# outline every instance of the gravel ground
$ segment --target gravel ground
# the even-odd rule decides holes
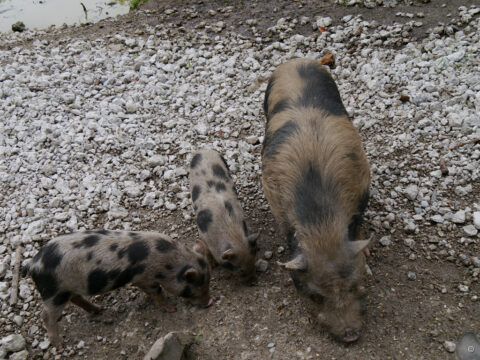
[[[258,19],[245,19],[253,36],[234,31],[217,15],[234,11],[228,6],[218,8],[202,26],[180,26],[174,22],[136,24],[136,30],[104,33],[102,37],[74,36],[76,28],[0,35],[0,299],[0,359],[99,358],[140,358],[160,335],[176,330],[187,330],[198,336],[190,351],[191,359],[313,359],[453,359],[457,338],[469,329],[480,334],[479,320],[480,134],[480,7],[460,7],[454,24],[438,26],[423,40],[412,41],[410,34],[418,19],[388,26],[350,14],[333,23],[327,16],[282,17],[264,31],[255,31]],[[352,120],[361,133],[372,169],[372,197],[363,231],[375,239],[370,259],[368,318],[362,339],[352,346],[339,345],[314,323],[305,303],[297,295],[287,275],[274,263],[289,256],[260,188],[260,151],[264,133],[263,98],[267,78],[276,66],[293,57],[320,58],[332,52],[336,61],[331,70]],[[217,304],[206,310],[197,310],[175,298],[180,308],[177,314],[163,314],[132,286],[95,299],[108,309],[98,317],[90,318],[70,305],[60,323],[67,344],[62,354],[50,346],[40,320],[40,299],[29,279],[20,279],[17,305],[10,305],[16,248],[22,246],[21,258],[24,263],[51,237],[67,232],[97,228],[163,231],[183,242],[191,243],[198,237],[194,222],[186,171],[193,150],[207,145],[224,153],[252,228],[262,231],[259,257],[266,257],[267,267],[256,286],[246,288],[234,282],[226,271],[215,269],[211,288]],[[162,14],[172,16],[177,12],[168,8]],[[310,33],[295,30],[310,27]],[[60,36],[69,30],[68,39]]]

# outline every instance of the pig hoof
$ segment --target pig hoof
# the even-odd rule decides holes
[[[207,308],[211,306],[211,304],[212,306],[214,302],[213,298],[210,298],[207,303],[208,304],[204,305],[204,308]]]
[[[346,330],[342,339],[345,343],[352,343],[358,340],[360,335],[357,331],[349,330]]]

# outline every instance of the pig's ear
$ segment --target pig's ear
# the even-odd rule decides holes
[[[195,282],[196,278],[197,278],[198,272],[197,270],[193,268],[189,268],[184,274],[184,278],[186,282],[191,283]]]
[[[221,258],[226,261],[231,260],[235,257],[235,254],[232,249],[228,249],[222,254]]]
[[[279,265],[284,267],[285,269],[290,270],[306,271],[307,269],[307,260],[305,254],[300,253],[293,259],[288,262],[284,263],[278,262]]]
[[[371,236],[369,239],[365,240],[359,240],[350,242],[350,248],[353,254],[356,255],[362,251],[366,249],[370,242],[371,238]]]
[[[205,256],[207,252],[207,249],[204,243],[203,242],[198,240],[195,244],[193,248],[194,251],[199,254]]]
[[[258,240],[259,234],[260,233],[255,233],[250,235],[249,235],[247,239],[248,239],[248,243],[250,248],[256,248],[257,238]]]

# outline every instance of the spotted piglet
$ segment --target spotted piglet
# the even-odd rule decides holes
[[[215,262],[232,270],[238,270],[241,280],[248,283],[255,279],[255,261],[257,233],[249,235],[245,221],[242,208],[236,194],[235,186],[231,178],[224,158],[214,150],[204,149],[195,153],[192,159],[190,169],[190,182],[192,199],[196,216],[196,220],[202,240],[206,243],[209,251]]]
[[[27,266],[25,270],[32,278],[44,302],[44,310],[42,317],[52,343],[60,346],[57,322],[65,306],[69,301],[91,313],[98,313],[102,307],[93,304],[82,296],[101,294],[131,283],[141,289],[169,312],[177,311],[175,306],[168,303],[163,295],[163,291],[189,299],[196,305],[206,307],[212,304],[209,292],[210,273],[206,257],[206,249],[201,242],[192,250],[174,241],[166,235],[153,232],[134,232],[99,230],[93,231],[89,230],[57,237],[44,246]]]

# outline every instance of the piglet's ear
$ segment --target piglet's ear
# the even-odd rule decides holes
[[[259,233],[256,233],[249,235],[248,238],[247,237],[250,248],[255,248],[256,246],[257,240],[259,236]]]
[[[207,249],[205,245],[202,241],[196,241],[196,242],[193,248],[194,251],[199,254],[205,256],[207,252]]]
[[[303,254],[298,254],[297,256],[288,262],[285,263],[277,262],[277,264],[283,267],[288,270],[292,270],[305,271],[307,270],[307,260],[305,255]]]
[[[365,240],[359,240],[350,242],[350,248],[353,254],[356,255],[362,251],[366,249],[369,244],[371,240],[371,236],[369,239]]]
[[[197,277],[198,273],[196,269],[192,268],[191,268],[186,271],[185,270],[184,277],[185,281],[189,283],[193,283]]]
[[[227,260],[225,261],[232,260],[235,256],[235,254],[232,249],[228,249],[221,255],[222,260]]]

